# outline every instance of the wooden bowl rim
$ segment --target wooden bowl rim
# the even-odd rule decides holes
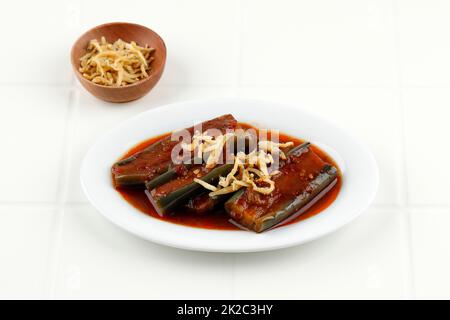
[[[101,88],[115,90],[121,90],[140,85],[146,82],[151,80],[154,76],[158,75],[164,67],[166,61],[167,49],[164,41],[158,33],[151,29],[145,26],[136,23],[126,22],[110,22],[95,26],[86,31],[78,37],[72,46],[71,51],[71,63],[74,70],[79,80],[91,85]],[[135,83],[124,86],[118,87],[102,85],[93,82],[83,77],[83,76],[78,69],[79,65],[76,64],[75,57],[75,52],[74,54],[76,44],[87,34],[93,30],[112,25],[131,25],[140,27],[146,29],[155,35],[157,39],[161,42],[163,50],[163,58],[161,64],[156,67],[154,72],[153,72],[146,78],[140,80]]]

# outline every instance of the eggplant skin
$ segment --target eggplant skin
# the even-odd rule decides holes
[[[236,194],[225,203],[225,209],[233,220],[233,223],[248,230],[252,230],[258,233],[265,231],[274,227],[281,223],[291,219],[303,213],[327,193],[337,182],[338,172],[336,168],[329,165],[325,165],[318,176],[310,182],[304,191],[297,196],[291,198],[285,201],[274,209],[270,208],[265,212],[257,217],[250,213],[244,208],[237,204],[239,199],[244,193],[243,191]]]
[[[268,217],[264,217],[256,220],[255,227],[255,231],[259,233],[270,229],[287,220],[290,220],[302,214],[325,195],[337,182],[338,172],[336,168],[328,165],[326,165],[321,172],[309,185],[306,191],[294,198],[291,202],[287,202],[284,207]]]
[[[156,197],[154,191],[146,190],[146,194],[156,211],[161,217],[170,213],[175,209],[187,203],[192,199],[203,192],[204,188],[196,182],[192,181],[192,182],[172,191],[164,196]],[[227,175],[233,167],[233,164],[224,164],[213,169],[208,173],[199,179],[211,184],[215,184],[220,179],[218,177]]]
[[[185,163],[178,165],[171,165],[167,170],[167,171],[152,179],[145,182],[145,185],[148,190],[154,189],[176,178],[182,174],[185,170],[189,170],[192,166],[192,157],[190,163]],[[242,150],[240,149],[237,143],[238,139],[236,137],[234,140],[234,148],[235,152],[244,151],[249,150],[251,143],[250,138],[245,137],[245,145],[241,146]],[[196,207],[203,207],[198,211],[201,211],[208,206],[207,204],[202,204],[200,199],[196,199],[193,203],[189,208],[193,211],[197,211]],[[209,202],[210,207],[212,206],[212,202],[205,198],[201,198]]]
[[[171,154],[172,150],[180,141],[171,141],[171,137],[169,136],[158,141],[141,151],[125,159],[120,160],[113,164],[111,169],[114,186],[119,187],[135,185],[143,185],[148,181],[152,180],[168,171],[172,165]],[[237,125],[237,120],[231,114],[228,114],[206,121],[202,123],[202,130],[215,129],[224,131],[228,129],[235,129]],[[192,136],[194,132],[194,127],[186,128]]]
[[[192,165],[190,164],[179,164],[181,165],[170,166],[166,172],[162,174],[151,180],[146,181],[145,184],[146,189],[151,190],[168,182],[174,179],[179,176],[184,172],[188,170]]]
[[[275,185],[275,189],[273,193],[269,195],[263,195],[250,189],[241,189],[230,198],[225,204],[225,209],[231,218],[231,222],[244,228],[258,233],[265,231],[289,220],[303,213],[328,192],[336,184],[338,177],[338,170],[334,167],[326,163],[309,148],[309,143],[298,147],[295,147],[288,152],[288,158],[280,167],[280,174],[274,177]]]

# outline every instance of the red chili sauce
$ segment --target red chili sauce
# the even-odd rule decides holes
[[[145,193],[145,186],[140,187],[117,187],[116,190],[122,195],[125,200],[140,211],[157,219],[187,226],[210,229],[227,230],[240,230],[237,226],[229,222],[229,217],[224,209],[221,207],[209,213],[201,215],[191,212],[184,208],[181,208],[170,215],[161,216],[156,212]],[[283,225],[295,223],[313,216],[319,213],[331,205],[338,195],[342,184],[342,174],[339,172],[336,185],[303,214]],[[170,135],[170,133],[151,138],[140,143],[123,155],[120,160],[124,159],[142,150],[156,142]],[[311,149],[324,161],[339,169],[335,161],[327,154],[315,145],[311,145]],[[304,140],[292,137],[286,134],[280,133],[279,138],[280,142],[292,141],[296,145],[303,144]],[[244,123],[239,123],[240,127],[246,129],[251,128],[258,129]]]

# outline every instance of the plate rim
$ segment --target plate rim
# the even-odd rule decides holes
[[[92,206],[105,218],[117,226],[140,238],[162,245],[180,249],[197,251],[231,253],[271,251],[299,245],[312,241],[334,232],[346,225],[364,213],[373,202],[376,196],[379,185],[379,170],[377,162],[369,147],[347,129],[318,114],[312,112],[301,107],[290,104],[253,99],[229,97],[225,98],[204,99],[184,101],[161,105],[139,113],[121,122],[100,136],[89,148],[82,160],[80,170],[80,181],[83,192]],[[221,245],[209,244],[207,240],[204,245],[194,245],[191,243],[184,243],[168,238],[162,239],[157,237],[153,237],[129,224],[124,222],[105,212],[91,194],[88,185],[86,185],[85,173],[88,167],[88,161],[89,157],[107,138],[138,119],[146,115],[176,106],[191,105],[209,103],[225,103],[273,104],[296,111],[326,124],[330,124],[336,129],[340,131],[346,136],[351,138],[365,154],[373,170],[373,184],[370,196],[365,205],[361,207],[353,214],[344,219],[340,219],[340,223],[336,224],[331,227],[319,230],[315,235],[307,238],[300,238],[285,242],[268,246],[245,246],[241,248],[232,248]],[[189,230],[194,232],[203,233],[216,232],[219,230],[214,230],[184,226],[156,219],[144,214],[137,209],[133,208],[141,215],[160,223],[172,225],[174,229],[181,228],[185,231]],[[219,231],[222,232],[242,232],[233,230]],[[254,234],[256,236],[263,236],[268,233]],[[324,214],[321,211],[317,216]],[[290,227],[286,226],[278,230]],[[309,221],[310,218],[302,221]],[[123,198],[123,202],[127,203]],[[327,207],[324,212],[328,210]]]

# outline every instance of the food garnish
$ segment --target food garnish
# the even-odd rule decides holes
[[[133,199],[145,197],[145,202],[139,203],[139,208],[149,208],[153,215],[165,220],[178,222],[191,218],[189,225],[197,226],[203,224],[200,220],[205,219],[204,226],[211,226],[221,219],[227,219],[225,223],[230,224],[259,233],[291,220],[304,213],[327,194],[336,195],[339,189],[339,172],[327,156],[308,142],[285,136],[278,142],[279,133],[270,132],[270,139],[267,138],[267,130],[259,130],[243,123],[238,123],[234,117],[228,114],[179,131],[174,131],[172,135],[154,139],[112,166],[113,184],[121,191],[129,190],[129,194]]]
[[[286,159],[285,153],[279,148],[285,148],[293,146],[293,142],[277,143],[278,142],[264,140],[258,142],[259,150],[254,150],[249,153],[239,152],[234,156],[233,169],[225,176],[220,177],[217,185],[209,184],[195,177],[193,180],[212,192],[208,194],[213,197],[234,192],[242,188],[250,188],[262,194],[270,194],[275,188],[274,181],[270,178],[278,171],[269,172],[268,167],[274,163],[273,155],[277,154],[282,159]],[[207,155],[206,164],[206,168],[213,168],[217,163],[225,145],[231,138],[235,137],[235,133],[228,133],[214,137],[205,132],[201,133],[197,132],[194,135],[192,144],[185,144],[181,147],[188,151],[196,152],[198,157],[203,157],[205,153]]]
[[[254,189],[242,189],[235,193],[224,205],[227,212],[232,218],[235,223],[243,227],[257,232],[261,232],[271,228],[281,222],[294,217],[302,213],[311,207],[317,200],[331,189],[337,183],[337,169],[326,163],[310,150],[310,143],[305,143],[288,151],[287,156],[289,161],[284,163],[280,168],[280,173],[273,179],[278,188],[269,196],[263,196]]]
[[[100,43],[97,39],[91,40],[88,45],[86,54],[80,58],[80,66],[79,70],[83,77],[97,84],[117,87],[129,85],[148,77],[151,70],[151,64],[154,59],[153,54],[155,50],[147,45],[143,47],[138,45],[133,40],[129,43],[119,39],[113,43],[106,42],[105,37],[101,37]]]

